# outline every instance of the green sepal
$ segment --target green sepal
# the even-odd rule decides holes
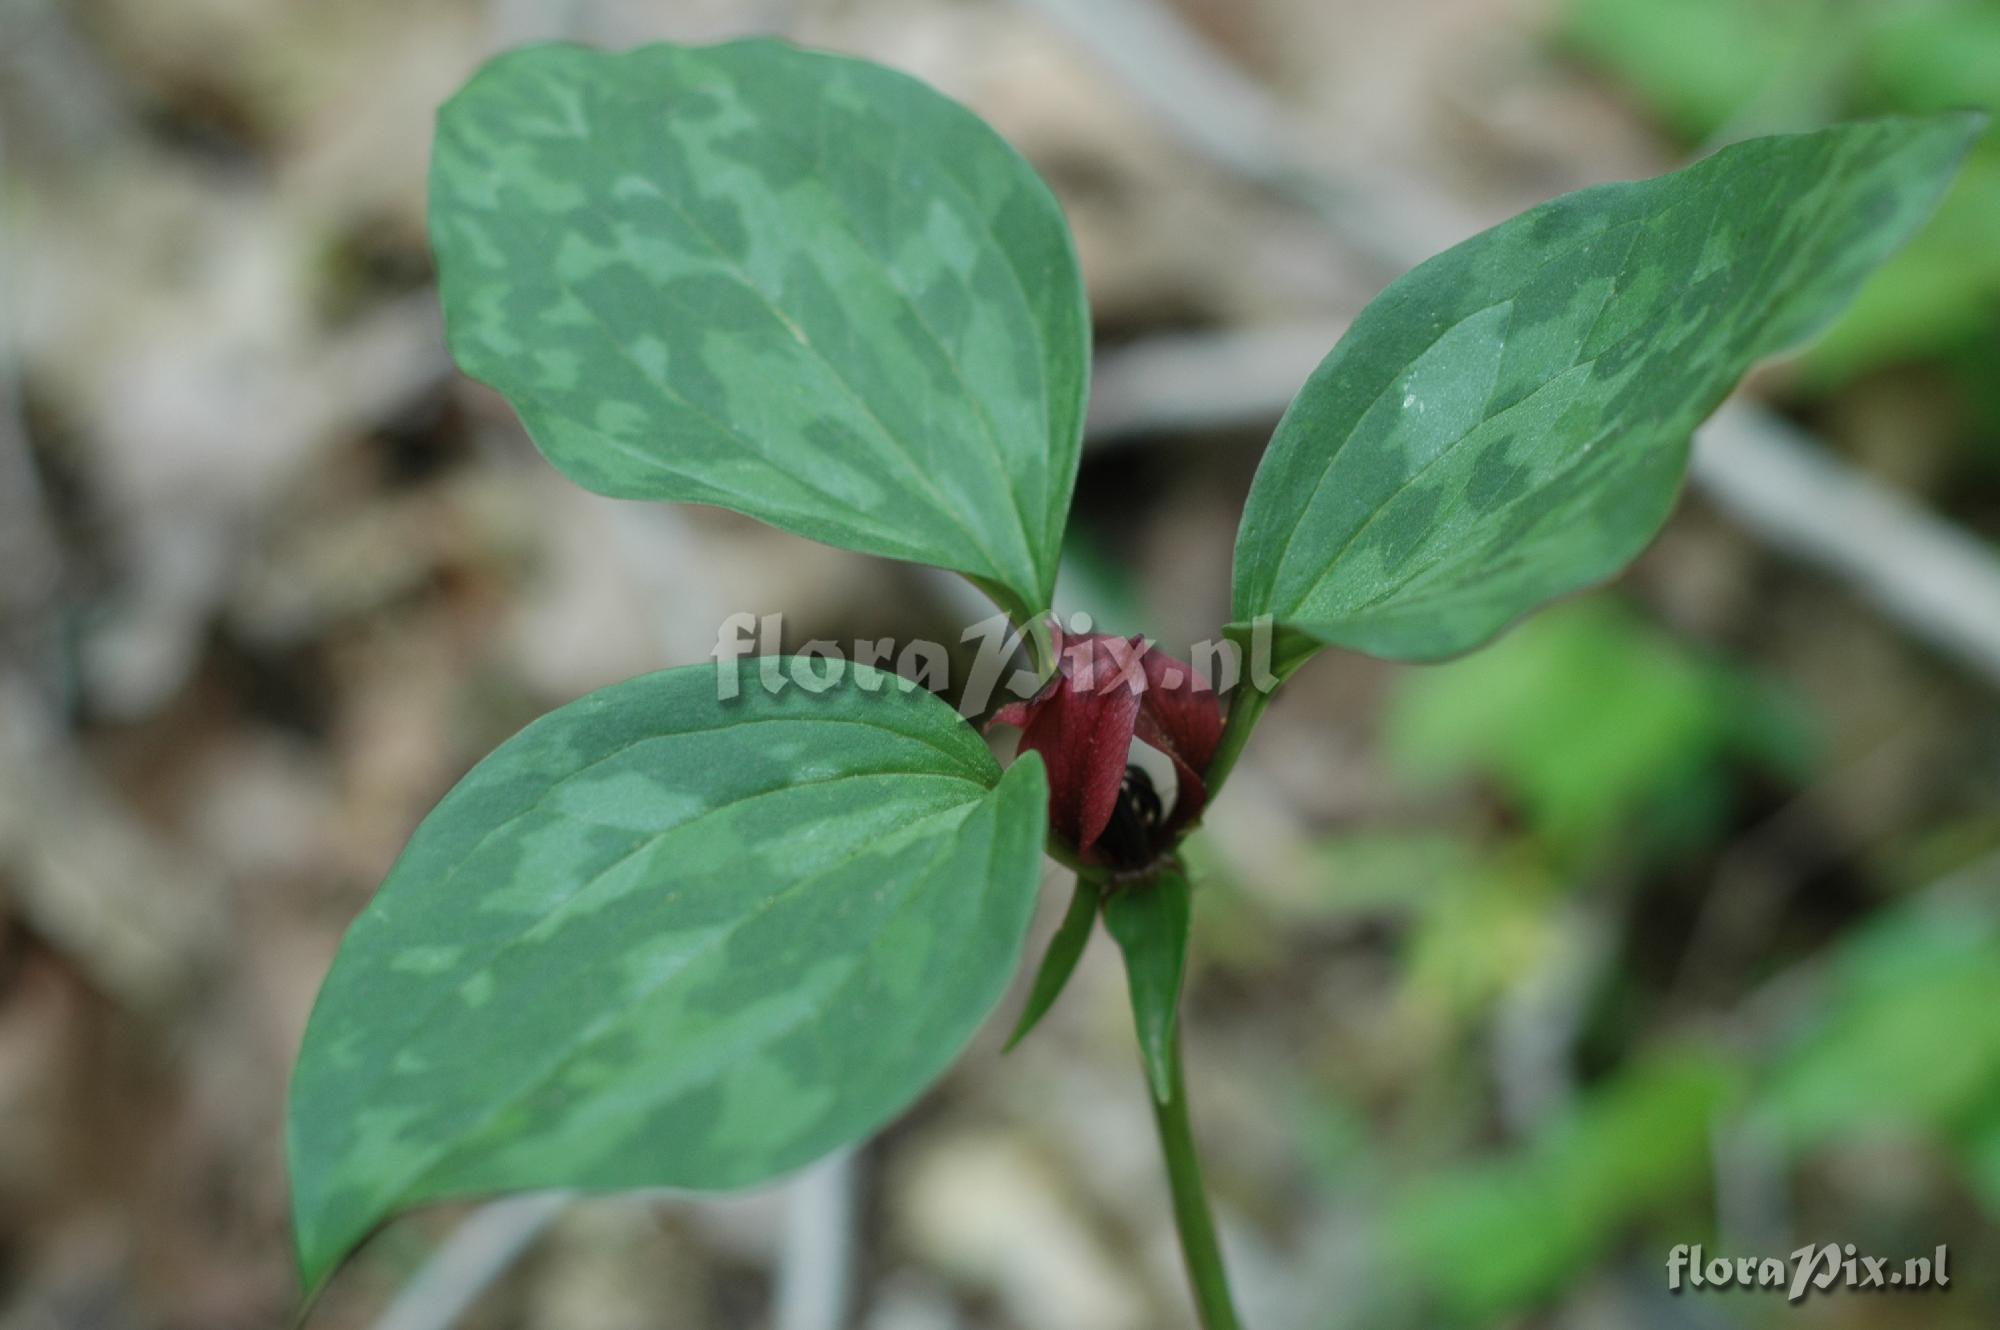
[[[1067,911],[1051,941],[1034,978],[1029,996],[1017,1023],[1005,1046],[1005,1051],[1010,1051],[1023,1040],[1055,1003],[1073,974],[1087,945],[1101,903],[1101,891],[1089,878],[1079,876]]]
[[[1164,1103],[1171,1099],[1177,1043],[1175,1026],[1186,961],[1190,921],[1190,886],[1183,869],[1175,863],[1145,882],[1119,888],[1105,903],[1103,913],[1107,929],[1123,951],[1137,1036],[1150,1088],[1157,1102]]]

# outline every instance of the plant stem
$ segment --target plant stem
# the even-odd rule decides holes
[[[1206,773],[1207,797],[1212,802],[1235,764],[1263,712],[1276,692],[1263,692],[1247,683],[1235,691],[1231,700],[1221,741]]]
[[[1240,1330],[1201,1174],[1188,1109],[1179,1033],[1176,1025],[1171,1063],[1170,1095],[1163,1101],[1149,1093],[1168,1173],[1174,1216],[1186,1267],[1201,1325],[1207,1330]]]

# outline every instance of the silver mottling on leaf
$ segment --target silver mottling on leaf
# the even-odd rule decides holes
[[[1267,614],[1279,624],[1285,665],[1331,643],[1398,659],[1435,659],[1472,648],[1542,602],[1612,575],[1638,553],[1664,522],[1683,475],[1691,432],[1756,360],[1786,348],[1825,324],[1928,215],[1981,121],[1953,114],[1929,119],[1887,119],[1738,144],[1672,176],[1569,194],[1483,233],[1412,270],[1373,302],[1311,378],[1281,422],[1252,488],[1237,542],[1233,613],[1241,624]]]
[[[383,1218],[422,1201],[519,1188],[728,1187],[764,1180],[867,1134],[907,1104],[945,1067],[1001,994],[1017,960],[1039,880],[1047,796],[1039,762],[1021,762],[1003,778],[982,740],[941,700],[859,666],[837,666],[838,685],[823,694],[761,692],[747,663],[739,697],[719,702],[715,667],[701,666],[641,678],[594,693],[537,721],[477,766],[425,821],[342,947],[313,1014],[293,1081],[288,1147],[301,1263],[310,1285]]]
[[[508,395],[541,450],[577,483],[612,496],[701,502],[731,508],[829,544],[956,569],[1009,593],[1022,613],[1046,606],[1077,464],[1089,352],[1089,319],[1069,235],[1056,202],[1027,165],[975,116],[910,78],[863,62],[752,40],[705,48],[653,46],[618,55],[550,45],[492,61],[442,112],[431,180],[431,226],[452,349],[462,368]]]

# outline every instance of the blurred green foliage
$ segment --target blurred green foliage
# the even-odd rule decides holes
[[[1883,1132],[1921,1136],[1960,1146],[1973,1161],[2000,1131],[2000,966],[2000,934],[1992,914],[1993,884],[1988,882],[1982,903],[1896,911],[1857,933],[1836,956],[1812,1021],[1771,1066],[1754,1113],[1759,1125],[1794,1150],[1813,1149],[1857,1135]],[[2000,1218],[2000,1194],[1988,1192],[1985,1201]]]
[[[1344,835],[1319,847],[1329,904],[1345,915],[1393,913],[1409,920],[1402,951],[1403,1001],[1459,1027],[1478,1021],[1510,983],[1544,963],[1553,938],[1551,905],[1562,884],[1543,858],[1520,843],[1487,844],[1463,829],[1447,831],[1381,831]]]
[[[1407,782],[1428,787],[1478,774],[1495,782],[1534,838],[1566,868],[1580,868],[1606,853],[1641,859],[1707,841],[1727,809],[1729,764],[1741,762],[1799,778],[1809,767],[1814,746],[1805,717],[1766,684],[1671,639],[1610,598],[1593,598],[1552,611],[1524,624],[1491,648],[1440,667],[1403,676],[1390,704],[1386,736],[1392,768]]]
[[[1854,1144],[1884,1138],[1917,1143],[1960,1165],[1968,1192],[2000,1219],[2000,886],[2000,855],[1853,924],[1829,949],[1804,955],[1690,1029],[1667,993],[1642,993],[1620,1014],[1623,1048],[1608,1065],[1499,1144],[1480,1096],[1459,1097],[1457,1127],[1408,1141],[1378,1135],[1373,1153],[1355,1140],[1369,1130],[1344,1101],[1301,1127],[1308,1151],[1347,1189],[1370,1193],[1389,1285],[1372,1323],[1434,1327],[1500,1323],[1631,1256],[1649,1277],[1676,1242],[1718,1242],[1713,1214],[1718,1132],[1757,1142],[1792,1189],[1804,1170]],[[1402,921],[1403,1031],[1427,1042],[1431,1079],[1461,1085],[1476,1033],[1521,981],[1562,962],[1564,913],[1593,892],[1630,889],[1725,840],[1740,801],[1739,774],[1756,768],[1781,787],[1799,787],[1817,771],[1816,727],[1798,705],[1746,671],[1674,639],[1613,598],[1591,597],[1530,621],[1490,649],[1450,664],[1401,673],[1388,702],[1383,738],[1399,780],[1414,793],[1483,787],[1488,797],[1457,823],[1333,837],[1319,848],[1327,909],[1337,916],[1386,915]],[[1728,1323],[1786,1310],[1750,1298],[1709,1304]]]
[[[1737,1092],[1742,1069],[1726,1058],[1692,1049],[1669,1052],[1631,1067],[1509,1155],[1427,1177],[1392,1200],[1385,1221],[1385,1242],[1403,1269],[1424,1272],[1426,1301],[1442,1314],[1462,1321],[1499,1313],[1553,1292],[1583,1268],[1613,1250],[1636,1216],[1679,1206],[1705,1189],[1710,1157],[1709,1124]]]
[[[1805,127],[1843,116],[1974,107],[2000,112],[2000,0],[1568,0],[1557,35],[1565,47],[1623,84],[1690,147],[1710,139]],[[1937,359],[1962,367],[1974,394],[2000,413],[2000,403],[1986,393],[1995,338],[2000,336],[2000,137],[1989,132],[1976,149],[1930,227],[1871,281],[1846,316],[1803,357],[1807,379],[1825,387],[1888,363]]]
[[[1748,1026],[1728,1046],[1684,1047],[1638,1059],[1588,1089],[1571,1109],[1501,1155],[1426,1173],[1385,1201],[1384,1238],[1398,1268],[1421,1278],[1426,1308],[1459,1323],[1485,1321],[1546,1297],[1619,1249],[1622,1239],[1644,1231],[1661,1257],[1674,1243],[1707,1240],[1713,1227],[1691,1204],[1709,1195],[1716,1130],[1752,1132],[1782,1163],[1795,1166],[1883,1135],[1958,1151],[1967,1181],[1993,1221],[2000,1216],[2000,1021],[2000,930],[1995,929],[1988,882],[1985,907],[1898,911],[1866,926],[1840,948],[1797,1016],[1772,1033]]]

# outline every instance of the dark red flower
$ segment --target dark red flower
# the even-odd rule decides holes
[[[1142,638],[1092,634],[1067,636],[1052,624],[1057,669],[1035,698],[1002,707],[987,725],[1007,724],[1022,729],[1021,750],[1040,753],[1049,774],[1051,822],[1057,834],[1086,861],[1128,870],[1149,865],[1201,811],[1206,799],[1205,774],[1222,736],[1221,708],[1213,690],[1185,663],[1153,648]],[[1167,815],[1144,770],[1128,762],[1134,737],[1165,754],[1176,772],[1175,799]]]

